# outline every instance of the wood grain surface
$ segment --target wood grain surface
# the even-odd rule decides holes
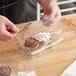
[[[75,21],[74,17],[76,18],[76,14],[71,14],[73,15],[67,15],[63,17],[62,16],[62,20],[55,24],[58,25],[62,25],[63,27],[63,31],[60,36],[63,36],[64,37],[63,41],[54,46],[51,47],[46,50],[44,50],[46,51],[34,56],[30,56],[24,53],[25,52],[20,52],[23,50],[20,47],[18,42],[16,38],[12,39],[11,41],[5,42],[0,42],[0,65],[11,65],[12,63],[13,67],[18,66],[18,64],[21,64],[22,65],[28,61],[29,61],[31,65],[31,62],[33,66],[37,75],[38,76],[60,76],[63,71],[75,60],[76,60],[76,26],[71,24],[69,25],[64,19],[64,18],[71,19],[73,18],[74,20],[74,22],[72,23],[76,24],[76,20]],[[21,23],[23,24],[18,24],[18,28],[19,26],[20,28],[24,26],[27,23]],[[41,25],[41,23],[36,21],[35,22],[31,22],[36,24],[38,25]]]

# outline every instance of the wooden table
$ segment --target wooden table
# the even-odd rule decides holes
[[[58,44],[52,47],[48,48],[46,52],[42,52],[41,54],[34,56],[30,56],[22,53],[18,50],[15,49],[16,47],[15,43],[17,43],[17,40],[15,39],[10,40],[12,41],[4,42],[0,42],[0,63],[2,64],[6,64],[6,63],[10,64],[15,63],[21,63],[22,65],[22,62],[29,61],[32,63],[36,71],[37,76],[60,76],[63,71],[75,60],[76,60],[76,26],[70,25],[72,24],[68,25],[67,24],[64,20],[64,18],[68,18],[73,19],[71,18],[76,18],[76,14],[71,14],[73,15],[70,15],[62,17],[61,23],[62,21],[63,23],[63,34],[64,40]],[[19,27],[22,27],[23,25],[24,24],[19,24]]]

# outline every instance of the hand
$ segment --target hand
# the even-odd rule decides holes
[[[59,20],[61,17],[60,9],[59,8],[56,0],[42,0],[41,2],[39,1],[43,8],[45,18],[42,19],[46,19],[44,21],[45,24],[49,24],[48,25],[53,23]],[[48,21],[45,21],[46,20]]]
[[[5,17],[0,15],[0,40],[3,41],[7,41],[16,36],[18,32],[18,29],[15,24],[14,24],[9,20]]]

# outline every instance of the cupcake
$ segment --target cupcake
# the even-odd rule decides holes
[[[8,66],[0,66],[0,76],[11,76],[11,72],[12,72],[10,67]]]

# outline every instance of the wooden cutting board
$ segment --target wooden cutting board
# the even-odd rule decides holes
[[[22,64],[26,62],[24,61],[30,61],[33,65],[35,69],[37,76],[60,76],[63,71],[76,59],[76,26],[70,25],[72,24],[68,25],[65,21],[64,18],[68,17],[69,18],[75,17],[76,19],[76,14],[71,14],[73,15],[70,15],[62,17],[62,20],[55,24],[58,25],[62,25],[63,27],[63,31],[61,35],[62,36],[64,37],[64,40],[60,43],[54,46],[49,48],[44,52],[43,52],[38,55],[34,56],[30,56],[20,51],[22,50],[19,45],[18,40],[17,42],[16,38],[12,39],[11,41],[5,42],[0,42],[0,64],[9,64],[7,65],[11,64],[16,63]],[[18,27],[22,27],[26,24],[24,23],[20,24],[19,23]],[[37,21],[33,22],[34,24],[41,25],[41,23],[39,22],[35,22]],[[74,25],[76,21],[75,19],[74,23]]]

